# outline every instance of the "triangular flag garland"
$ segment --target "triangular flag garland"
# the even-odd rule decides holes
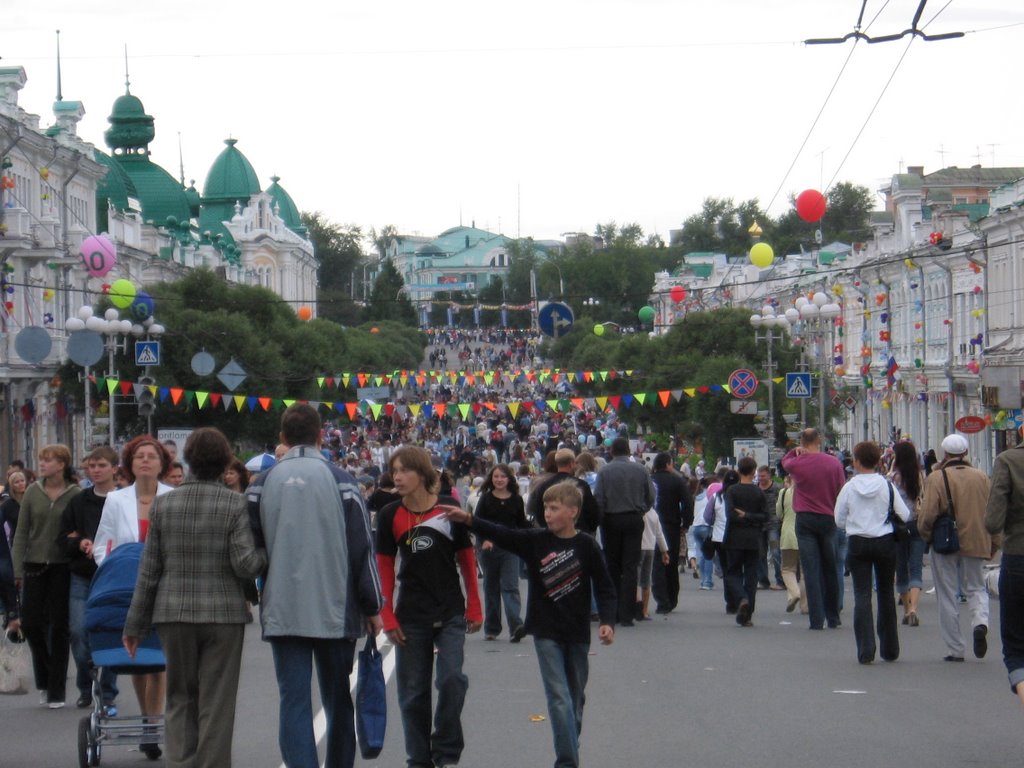
[[[516,419],[521,409],[538,413],[593,409],[617,411],[637,405],[643,407],[657,405],[668,407],[674,402],[707,394],[731,393],[728,384],[714,384],[653,392],[641,392],[555,399],[438,403],[399,404],[366,400],[356,402],[315,401],[254,395],[237,395],[167,386],[145,385],[130,381],[121,381],[96,375],[89,377],[100,394],[138,395],[147,388],[161,403],[200,409],[221,407],[227,412],[267,412],[284,409],[299,401],[354,419],[361,415],[377,420],[383,417],[410,415],[414,418],[449,415],[467,421],[477,417],[485,410],[493,413],[506,412]],[[633,371],[613,371],[565,373],[565,377],[582,381],[607,380],[633,374]],[[905,393],[870,392],[871,397],[888,403],[898,401]],[[332,378],[337,382],[354,377],[370,381],[369,374],[358,373],[323,377],[324,385]],[[556,371],[546,369],[523,373],[552,380]],[[469,383],[471,376],[451,372],[452,383]],[[385,381],[401,380],[402,376],[397,373],[392,376],[380,376],[381,386]],[[772,384],[782,384],[784,378],[771,379]],[[943,393],[932,393],[938,400]]]

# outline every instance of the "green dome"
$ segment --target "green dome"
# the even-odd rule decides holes
[[[289,229],[305,238],[307,230],[303,225],[299,211],[293,200],[287,191],[277,183],[281,180],[276,175],[271,178],[272,184],[265,192],[272,197],[278,209],[279,215]]]
[[[167,218],[173,216],[178,222],[187,221],[192,217],[188,197],[180,182],[161,167],[150,161],[148,154],[116,154],[113,159],[121,168],[129,178],[137,191],[142,210],[143,220],[161,227],[165,225]]]
[[[203,192],[203,203],[229,203],[233,205],[236,201],[246,205],[251,196],[261,191],[257,176],[252,166],[245,156],[235,146],[237,139],[228,139],[224,141],[227,146],[215,160],[208,173]]]
[[[97,183],[97,231],[108,231],[109,227],[108,216],[108,201],[116,210],[125,211],[129,206],[128,197],[138,199],[138,194],[133,182],[116,161],[108,155],[98,150],[94,150],[94,159],[100,164],[107,168],[107,174]]]
[[[115,101],[109,120],[110,126],[104,134],[105,141],[112,150],[128,150],[145,149],[155,136],[154,118],[147,114],[140,99],[127,92]]]

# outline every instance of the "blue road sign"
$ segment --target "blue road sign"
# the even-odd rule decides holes
[[[786,372],[786,397],[795,399],[811,397],[811,372]]]
[[[557,338],[568,333],[574,323],[574,316],[570,307],[564,303],[556,302],[549,302],[538,312],[538,324],[542,332],[549,336]]]
[[[160,341],[151,340],[149,341],[135,341],[135,364],[138,366],[147,366],[160,365]]]
[[[758,385],[758,380],[752,371],[745,369],[738,369],[731,373],[729,379],[729,384],[730,390],[733,396],[744,399],[753,396],[757,389]]]

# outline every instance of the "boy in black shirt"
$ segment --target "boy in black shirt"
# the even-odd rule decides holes
[[[737,464],[740,481],[726,490],[724,497],[727,520],[727,528],[724,546],[728,552],[726,580],[733,595],[741,598],[737,608],[736,621],[740,626],[749,627],[753,626],[751,619],[754,612],[758,582],[758,562],[763,524],[768,521],[769,515],[765,494],[754,482],[758,462],[751,457],[742,457]]]
[[[520,556],[528,568],[529,588],[525,626],[527,633],[533,635],[552,726],[557,766],[579,766],[579,740],[589,667],[590,629],[590,598],[592,585],[596,594],[600,616],[599,639],[603,645],[614,641],[614,623],[617,607],[615,591],[600,549],[592,536],[577,531],[574,527],[582,505],[582,495],[573,481],[552,485],[543,495],[546,529],[510,529],[481,520],[457,507],[445,508],[450,520],[469,523],[473,532]]]

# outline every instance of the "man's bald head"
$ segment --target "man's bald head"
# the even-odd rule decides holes
[[[575,454],[571,449],[563,448],[556,451],[554,458],[556,466],[559,470],[572,470],[575,465]]]

